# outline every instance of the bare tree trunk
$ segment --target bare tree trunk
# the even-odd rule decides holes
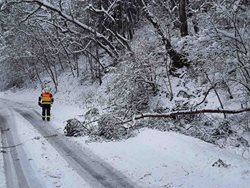
[[[38,63],[39,59],[37,59],[37,61],[33,63],[36,75],[41,85],[42,83],[42,81],[40,77],[39,73],[37,69],[36,63]]]
[[[199,32],[199,29],[197,17],[195,14],[192,18],[193,27],[196,34]]]
[[[60,57],[60,53],[57,54],[59,64],[60,66],[62,71],[64,71],[63,63],[62,62]]]
[[[73,66],[71,62],[71,59],[69,53],[68,53],[66,48],[63,46],[63,48],[67,57],[68,60],[67,60],[70,67],[71,72],[73,77],[75,77],[75,72],[74,74]]]
[[[74,65],[74,69],[76,70],[76,74],[78,78],[80,76],[79,71],[79,66],[78,57],[76,53],[73,53]]]
[[[188,26],[187,22],[186,7],[186,0],[179,0],[179,18],[181,23],[180,30],[181,36],[183,37],[188,35]]]
[[[94,70],[92,58],[90,54],[88,53],[86,53],[86,55],[88,59],[89,64],[91,73],[91,77],[93,81],[95,76],[94,75]],[[90,45],[90,47],[91,47],[91,46]],[[91,49],[90,48],[90,50],[91,50]]]
[[[216,84],[213,84],[211,80],[208,75],[208,74],[205,73],[206,76],[213,89],[214,90],[219,102],[222,109],[224,109],[223,104],[220,97],[218,92],[217,91],[216,86],[215,88]],[[224,112],[224,118],[226,118],[226,114]]]
[[[41,60],[41,62],[43,65],[46,71],[49,75],[51,78],[53,82],[55,87],[55,89],[56,93],[58,89],[58,85],[55,74],[52,69],[50,63],[50,62],[43,48],[42,47],[41,45],[43,55],[46,63],[46,66]]]
[[[56,83],[56,85],[58,85],[58,75],[57,71],[56,64],[54,61],[52,65],[54,69],[54,76]],[[56,91],[57,89],[57,88],[56,86]]]
[[[100,86],[102,83],[102,82],[101,67],[99,61],[100,63],[99,52],[98,46],[96,43],[96,57],[98,61],[96,62],[97,66],[96,68],[97,70],[97,77],[99,81]]]

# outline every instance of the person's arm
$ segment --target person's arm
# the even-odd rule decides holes
[[[52,93],[51,96],[51,104],[53,104],[54,100]]]
[[[41,106],[41,94],[38,99],[38,105]]]

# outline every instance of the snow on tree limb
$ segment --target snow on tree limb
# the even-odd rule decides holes
[[[113,21],[111,22],[115,22],[115,18],[114,20],[113,16],[112,16],[107,12],[109,11],[106,11],[102,6],[102,9],[98,9],[94,8],[92,4],[91,3],[88,7],[89,9],[97,13],[101,13],[105,14],[108,18],[111,18],[109,19]]]
[[[109,52],[109,54],[112,54],[112,57],[117,57],[118,55],[118,54],[115,47],[112,44],[104,35],[98,32],[93,28],[84,24],[78,20],[71,16],[70,16],[63,12],[62,11],[51,4],[40,0],[24,0],[20,2],[29,3],[35,3],[39,5],[49,9],[57,13],[62,17],[68,21],[83,29],[88,32],[93,34],[96,38],[101,40],[106,44],[108,45],[112,52],[113,53]],[[101,47],[105,46],[104,45],[103,43]],[[100,44],[100,41],[97,43]],[[108,50],[106,47],[105,50]]]
[[[22,2],[30,3],[34,3],[39,4],[39,5],[49,9],[53,11],[58,13],[61,16],[67,20],[75,24],[85,30],[90,32],[91,33],[96,34],[96,36],[102,38],[102,37],[106,38],[105,36],[97,32],[96,31],[96,30],[82,23],[76,19],[66,14],[59,9],[49,3],[39,0],[23,0]]]
[[[205,113],[222,114],[237,114],[245,112],[250,112],[250,108],[244,108],[246,109],[234,110],[229,110],[211,109],[206,109],[190,111],[180,111],[165,113],[161,114],[155,113],[148,113],[139,115],[135,117],[135,121],[136,120],[144,118],[171,118],[182,115],[192,115]]]
[[[207,113],[214,114],[237,114],[246,112],[250,112],[250,108],[243,108],[245,109],[235,110],[230,110],[212,109],[205,109],[190,111],[177,111],[166,113],[147,113],[134,116],[133,117],[133,118],[126,121],[123,121],[117,124],[124,124],[128,123],[133,122],[134,125],[135,120],[137,120],[147,118],[174,118],[178,116],[192,115],[199,114],[203,114]]]
[[[116,38],[119,43],[125,48],[127,48],[130,52],[131,50],[131,49],[128,43],[129,42],[126,38],[122,37],[119,33],[115,32],[115,33],[111,30],[108,28],[104,26],[104,27],[112,36]],[[108,10],[105,10],[102,6],[102,10],[101,8],[100,10],[93,7],[93,5],[89,5],[88,8],[90,10],[94,11],[96,13],[101,13],[107,16],[103,21],[103,24],[106,19],[106,18],[110,18],[111,21],[112,19],[112,24],[117,25],[115,21],[115,19],[111,14],[110,16],[109,12],[111,9],[111,7],[108,8]],[[112,7],[116,2],[116,1],[111,5]]]

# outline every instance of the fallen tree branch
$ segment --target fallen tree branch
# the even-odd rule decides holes
[[[243,108],[245,109],[235,110],[230,110],[212,109],[206,109],[190,111],[178,111],[166,113],[161,114],[157,113],[151,113],[141,114],[136,116],[132,119],[127,120],[127,121],[120,122],[117,124],[123,124],[128,123],[132,121],[133,122],[136,120],[147,118],[173,118],[178,116],[189,115],[202,114],[206,113],[219,114],[237,114],[245,112],[250,112],[250,108]]]
[[[211,109],[206,109],[191,111],[181,111],[171,112],[163,114],[152,113],[142,114],[138,116],[135,117],[135,121],[136,120],[144,118],[171,118],[182,115],[191,115],[205,113],[214,113],[231,114],[237,114],[245,112],[250,112],[250,108],[244,108],[246,109],[234,110],[229,110]],[[130,121],[132,121],[131,119]]]

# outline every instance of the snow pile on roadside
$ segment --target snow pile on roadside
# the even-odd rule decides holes
[[[5,180],[4,169],[4,165],[3,156],[5,151],[3,150],[2,149],[2,142],[0,142],[0,188],[7,188],[7,186]],[[1,128],[0,131],[0,140],[2,140],[1,135]]]
[[[134,181],[143,187],[148,188],[173,187],[194,188],[209,188],[213,187],[228,188],[248,188],[250,181],[250,165],[249,161],[244,159],[239,155],[233,154],[225,150],[197,139],[172,132],[162,132],[155,130],[145,129],[140,131],[140,134],[136,137],[124,141],[114,142],[92,143],[85,145],[109,163],[122,172]],[[85,138],[74,138],[77,142],[84,143]]]

